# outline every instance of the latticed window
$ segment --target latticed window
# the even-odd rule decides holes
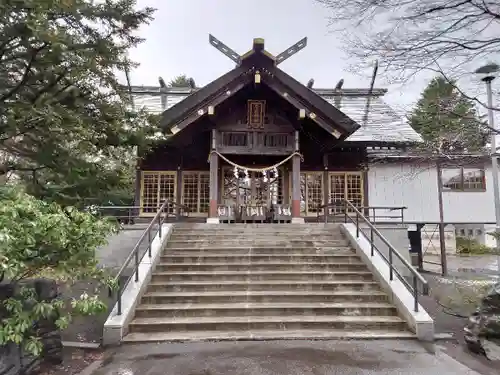
[[[141,199],[142,213],[154,213],[157,211],[158,201],[158,187],[159,175],[156,173],[151,173],[143,172],[142,177],[142,184]]]
[[[175,202],[176,192],[176,171],[142,171],[141,196],[141,214],[146,215],[154,215],[166,199],[169,199]]]
[[[361,172],[331,172],[329,175],[329,202],[340,201],[346,199],[359,208],[363,207],[364,197],[363,177]],[[331,214],[343,212],[342,206],[330,209]]]
[[[284,148],[288,146],[288,134],[284,133],[267,133],[269,134],[264,133],[263,136],[263,143],[265,147],[278,148]]]
[[[334,202],[343,200],[346,196],[346,177],[345,172],[341,174],[329,174],[329,185],[330,189],[329,194],[329,202]],[[330,214],[337,214],[344,211],[341,205],[337,207],[330,208]]]
[[[323,182],[323,172],[302,172],[300,176],[301,204],[301,212],[306,215],[316,214],[320,210],[320,206],[324,205]]]
[[[348,201],[352,203],[355,207],[359,208],[363,207],[364,196],[363,191],[363,183],[361,174],[346,174],[346,197]]]
[[[222,139],[222,145],[225,146],[235,146],[244,147],[249,146],[249,133],[245,132],[223,132],[221,133]]]
[[[190,171],[186,172],[182,172],[182,203],[188,207],[190,214],[203,214],[208,213],[209,201],[209,181],[210,179],[209,172],[195,172]]]

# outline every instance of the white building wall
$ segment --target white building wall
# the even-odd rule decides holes
[[[370,206],[406,206],[405,215],[405,221],[428,222],[439,222],[437,175],[436,167],[431,165],[417,167],[411,164],[395,163],[370,165],[368,172],[368,202]],[[485,173],[486,177],[486,192],[457,192],[447,191],[443,192],[444,222],[482,223],[487,222],[493,223],[495,218],[491,168],[487,168]]]

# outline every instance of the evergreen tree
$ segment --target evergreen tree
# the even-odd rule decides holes
[[[135,10],[135,0],[96,1],[90,0],[3,0],[0,5],[0,155],[0,179],[7,175],[15,175],[26,187],[28,192],[37,197],[66,204],[73,204],[87,197],[99,198],[114,188],[120,189],[130,182],[130,167],[124,160],[136,146],[145,146],[147,137],[153,130],[145,113],[131,114],[128,109],[129,96],[117,80],[117,74],[134,65],[127,59],[127,51],[142,41],[134,35],[140,26],[150,21],[154,9]]]
[[[188,76],[184,74],[174,77],[169,83],[169,87],[187,87],[196,88],[196,84],[193,78],[186,77]]]
[[[456,88],[454,82],[450,82],[442,77],[435,77],[424,90],[409,118],[411,126],[421,135],[426,142],[436,145],[444,143],[449,151],[459,152],[470,151],[476,151],[485,145],[486,133],[484,125],[477,113],[474,103],[461,95]]]

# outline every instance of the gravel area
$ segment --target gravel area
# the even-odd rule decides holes
[[[94,350],[84,349],[64,348],[63,357],[63,363],[60,365],[42,367],[39,375],[74,375],[78,374],[88,366],[97,361],[102,361],[105,357],[105,353],[102,349]]]
[[[482,374],[489,375],[497,375],[500,368],[500,358],[498,354],[500,347],[492,352],[491,360],[479,355],[470,352],[465,345],[463,331],[469,315],[475,310],[483,293],[497,280],[483,275],[467,272],[469,273],[455,273],[454,276],[444,278],[439,275],[428,273],[423,274],[430,286],[430,295],[421,297],[421,304],[434,319],[436,333],[453,334],[453,340],[439,342],[440,347],[449,355],[461,363]]]

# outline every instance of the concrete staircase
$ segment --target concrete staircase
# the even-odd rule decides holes
[[[335,224],[261,224],[254,225],[233,224],[177,224],[154,272],[146,293],[137,308],[124,342],[269,339],[316,338],[411,338],[415,335],[408,331],[406,325],[368,270],[342,236],[339,226]]]

